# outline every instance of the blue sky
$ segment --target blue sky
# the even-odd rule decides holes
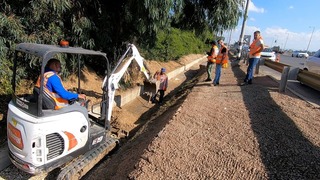
[[[245,35],[252,35],[251,39],[252,41],[254,31],[259,29],[266,45],[271,46],[280,46],[281,48],[297,50],[304,50],[315,51],[320,49],[320,21],[319,17],[320,7],[320,0],[250,0],[248,15],[245,28]],[[239,40],[243,19],[240,19],[237,27],[231,32],[231,44]],[[223,35],[226,37],[225,42],[229,42],[230,31],[226,31]],[[308,46],[311,37],[311,41],[309,47]]]

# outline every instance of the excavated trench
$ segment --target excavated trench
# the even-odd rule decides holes
[[[163,128],[168,122],[176,113],[194,86],[198,83],[200,78],[205,72],[205,66],[201,66],[199,69],[186,71],[183,75],[179,75],[180,77],[184,77],[185,79],[181,84],[177,84],[173,82],[169,82],[171,85],[172,90],[165,96],[163,105],[153,105],[149,110],[145,112],[139,117],[135,123],[138,124],[135,128],[130,131],[127,137],[120,139],[118,148],[112,152],[101,161],[88,173],[81,179],[90,179],[94,178],[95,174],[95,169],[99,168],[100,165],[107,163],[110,158],[117,153],[121,153],[122,148],[130,148],[131,145],[127,146],[126,147],[126,143],[132,143],[135,139],[144,138],[150,138],[150,140],[157,136],[158,132],[151,127],[157,127],[157,129]],[[137,101],[141,102],[140,97],[123,108],[130,108],[132,105],[137,106]],[[167,121],[157,121],[157,119],[162,116],[166,116]]]

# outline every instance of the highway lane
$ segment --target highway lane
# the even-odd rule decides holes
[[[302,58],[292,57],[288,55],[280,55],[280,63],[281,63],[294,67],[300,67],[298,68],[303,69],[304,65],[304,63],[305,63],[307,59],[306,58]]]

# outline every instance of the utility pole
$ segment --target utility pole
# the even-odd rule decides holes
[[[277,37],[277,34],[274,38],[273,36],[273,39],[271,43],[271,47],[272,49],[274,42],[276,44],[277,42],[278,35]],[[276,46],[276,45],[275,45],[275,46]]]
[[[232,34],[232,30],[230,30],[229,38],[228,45],[230,48],[231,38]]]
[[[283,49],[284,51],[285,49],[289,35],[289,31],[287,34],[287,36]]]
[[[238,61],[239,59],[240,61],[242,48],[243,47],[244,31],[245,26],[247,18],[249,4],[250,0],[247,0],[246,4],[244,17],[243,20],[241,32],[239,40],[239,51],[237,57]]]
[[[311,36],[307,47],[306,52],[307,54],[311,41],[315,28],[313,25],[313,30]]]

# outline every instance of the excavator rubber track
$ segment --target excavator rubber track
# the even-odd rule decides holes
[[[108,137],[106,141],[98,147],[91,150],[75,160],[70,163],[65,167],[61,170],[57,178],[57,180],[77,180],[84,176],[89,170],[93,167],[103,158],[111,151],[116,147],[118,143],[118,139],[110,137]]]

